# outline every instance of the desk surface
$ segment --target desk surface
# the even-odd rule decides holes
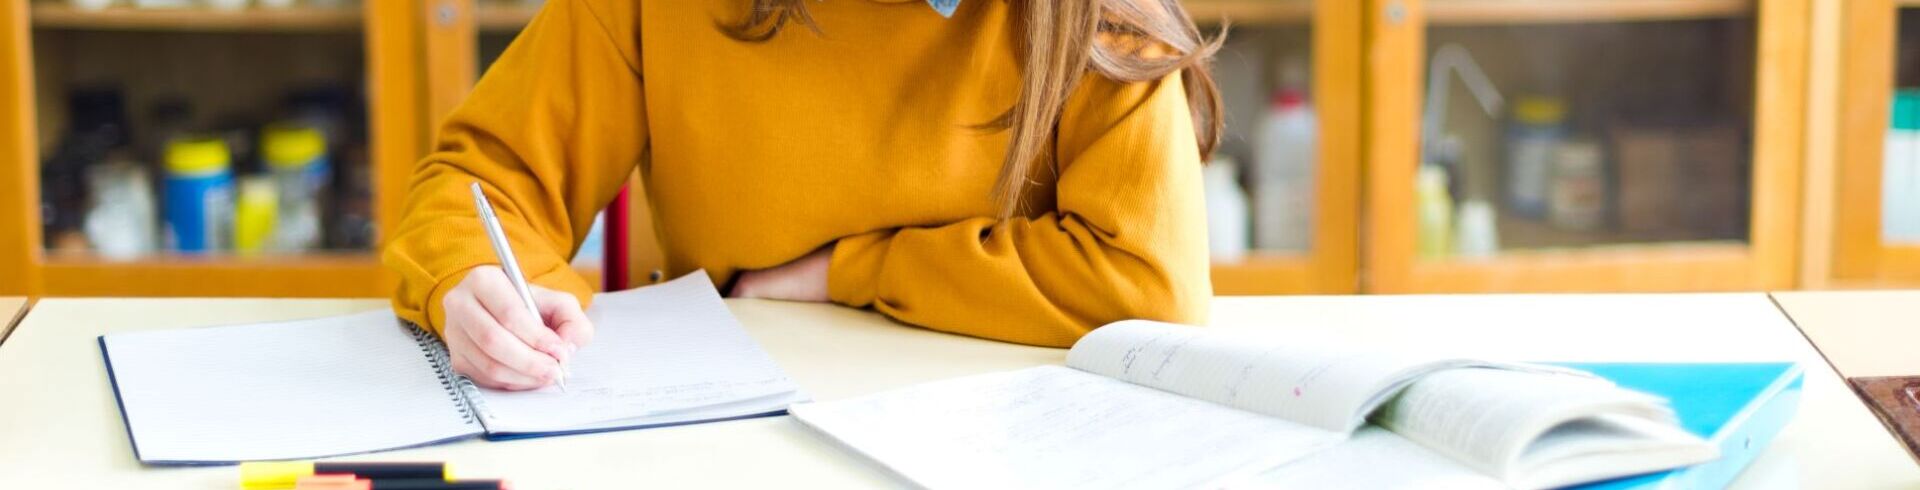
[[[23,297],[0,297],[0,341],[6,339],[11,330],[23,317],[29,303],[28,299]]]
[[[1920,344],[1920,291],[1822,291],[1818,292],[1786,292],[1773,294],[1780,307],[1798,326],[1840,374],[1847,377],[1872,376],[1920,375],[1920,355],[1914,355]]]
[[[1216,301],[1213,325],[1290,335],[1357,339],[1421,346],[1496,359],[1652,361],[1801,361],[1807,368],[1806,394],[1797,419],[1739,481],[1739,487],[1871,488],[1920,486],[1920,471],[1762,293],[1704,295],[1424,296],[1225,298]],[[185,300],[53,299],[40,302],[0,353],[0,435],[0,488],[233,488],[233,468],[142,468],[133,457],[103,372],[95,338],[99,333],[313,317],[382,307],[382,302],[343,300]],[[390,460],[447,460],[477,476],[510,477],[519,488],[700,487],[896,487],[902,484],[784,416],[694,426],[502,442],[471,441],[359,457]],[[925,331],[892,323],[871,313],[820,305],[730,299],[729,305],[754,337],[817,399],[835,399],[953,376],[1063,362],[1063,350],[1016,346]]]

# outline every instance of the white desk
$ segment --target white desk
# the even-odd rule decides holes
[[[1846,377],[1920,375],[1920,327],[1920,291],[1823,291],[1773,293],[1781,309],[1791,318],[1841,375]]]
[[[1733,295],[1623,296],[1436,296],[1232,298],[1216,301],[1214,324],[1229,328],[1263,328],[1295,335],[1321,335],[1451,349],[1501,359],[1678,361],[1798,360],[1807,366],[1806,396],[1797,419],[1738,484],[1745,487],[1867,488],[1920,486],[1920,471],[1762,293]],[[39,302],[0,355],[0,474],[0,488],[234,488],[233,468],[142,468],[132,456],[100,362],[95,336],[102,332],[300,318],[380,307],[377,301],[294,300],[55,300]],[[521,488],[740,487],[846,488],[902,485],[863,460],[841,450],[786,417],[776,417],[695,426],[505,442],[472,441],[361,457],[388,460],[447,460],[477,476],[509,477]],[[888,322],[873,314],[830,306],[735,300],[728,302],[749,330],[796,379],[818,399],[833,399],[947,377],[1063,361],[1065,351],[1009,345],[929,332]]]

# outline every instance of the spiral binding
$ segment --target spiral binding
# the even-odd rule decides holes
[[[445,345],[436,335],[411,322],[403,322],[409,329],[414,340],[424,356],[435,370],[440,383],[455,403],[457,409],[466,423],[481,423],[476,414],[490,417],[478,388],[470,379],[453,371],[450,354]]]

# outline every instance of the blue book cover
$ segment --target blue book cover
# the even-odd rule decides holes
[[[1679,469],[1583,485],[1579,489],[1721,488],[1726,486],[1762,452],[1795,414],[1802,392],[1803,370],[1795,363],[1553,363],[1558,365],[1585,370],[1610,380],[1623,387],[1669,398],[1683,428],[1719,446],[1721,456],[1713,461]]]

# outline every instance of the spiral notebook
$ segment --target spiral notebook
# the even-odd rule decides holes
[[[399,320],[388,310],[301,321],[106,335],[98,340],[136,458],[149,465],[227,464],[240,461],[313,458],[421,446],[474,437],[500,439],[633,429],[782,414],[790,404],[809,399],[732,317],[703,271],[664,284],[597,296],[588,313],[597,328],[595,340],[575,354],[566,391],[553,387],[519,393],[481,388],[452,371],[446,348],[435,336]]]

